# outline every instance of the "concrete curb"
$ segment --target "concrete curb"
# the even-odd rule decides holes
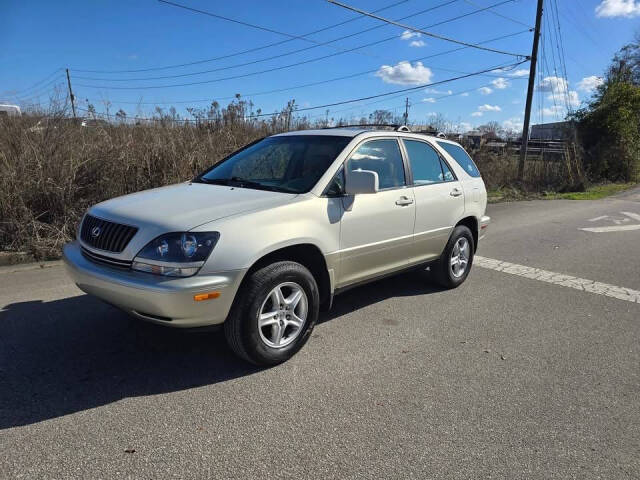
[[[35,263],[30,263],[18,264],[6,266],[0,266],[0,275],[20,272],[25,271],[45,269],[63,266],[63,260],[56,260],[54,261],[50,261]]]
[[[8,273],[25,272],[31,270],[41,270],[45,268],[49,268],[60,267],[64,265],[64,262],[61,260],[54,260],[49,262],[29,263],[25,263],[17,265],[11,265],[0,267],[0,276]]]
[[[7,266],[26,263],[31,263],[35,262],[35,258],[32,255],[25,252],[14,252],[0,251],[0,266]]]

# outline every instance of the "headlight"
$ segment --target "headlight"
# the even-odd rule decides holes
[[[162,235],[149,243],[135,256],[131,269],[140,271],[167,276],[187,277],[196,274],[205,262],[216,244],[220,236],[218,232],[187,232],[183,233],[170,233]]]

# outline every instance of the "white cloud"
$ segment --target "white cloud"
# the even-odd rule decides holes
[[[542,108],[541,112],[543,116],[551,117],[555,117],[562,116],[564,112],[563,109],[562,105],[551,105],[553,106]]]
[[[578,90],[589,93],[593,92],[598,86],[602,85],[603,81],[604,81],[602,77],[597,76],[593,75],[588,77],[584,77],[577,85]]]
[[[571,107],[576,107],[580,105],[580,101],[577,92],[568,88],[568,82],[563,78],[552,76],[544,78],[537,86],[538,91],[549,93],[547,100],[557,103],[565,102]]]
[[[427,112],[426,116],[429,117],[433,117],[438,116],[438,113],[436,112]]]
[[[469,93],[467,92],[465,92],[460,95],[463,97],[468,97],[469,95]]]
[[[567,91],[568,85],[565,79],[560,77],[552,76],[548,76],[538,83],[538,90],[544,92],[548,92],[555,93]]]
[[[401,35],[400,39],[405,40],[409,40],[413,38],[419,38],[423,35],[420,33],[407,30],[405,30]]]
[[[501,107],[497,105],[496,105],[485,104],[478,107],[478,110],[482,112],[497,112],[501,111]]]
[[[445,90],[440,90],[433,88],[426,88],[424,91],[429,94],[444,95],[449,95],[453,94],[453,91],[451,90],[443,91]]]
[[[428,103],[436,103],[436,99],[432,97],[428,97],[430,98],[425,98],[421,101]]]
[[[570,106],[575,107],[580,106],[580,102],[577,91],[569,91],[567,92],[568,96],[568,102]]]
[[[502,125],[506,130],[517,131],[521,131],[523,127],[523,122],[521,118],[515,117],[513,117],[503,121]]]
[[[475,117],[481,117],[483,116],[483,112],[477,111],[474,112],[470,114],[472,115],[470,116]]]
[[[415,85],[430,83],[433,75],[431,70],[420,62],[416,62],[412,65],[409,61],[400,61],[396,66],[382,65],[375,75],[387,83],[405,85]]]
[[[640,16],[640,1],[636,0],[603,0],[596,8],[595,11],[597,17],[617,17],[621,16],[628,17]]]
[[[406,30],[400,35],[401,40],[410,41],[409,46],[412,47],[423,47],[427,44],[421,39],[422,35],[421,33],[408,30]]]
[[[460,122],[458,126],[459,133],[463,133],[472,130],[473,126],[470,123],[466,122]]]
[[[484,95],[488,95],[492,93],[493,91],[491,88],[487,87],[482,87],[478,89],[481,94]]]
[[[562,92],[552,93],[548,95],[547,100],[554,103],[554,104],[563,105],[563,107],[566,102],[570,107],[578,107],[580,104],[580,102],[577,91],[568,91],[566,92]]]
[[[505,78],[501,77],[497,78],[491,82],[492,84],[495,88],[500,90],[508,88],[510,84]]]
[[[509,74],[509,76],[515,78],[519,78],[529,76],[530,72],[529,69],[519,69]]]

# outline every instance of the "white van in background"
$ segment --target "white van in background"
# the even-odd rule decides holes
[[[21,111],[19,106],[6,104],[0,104],[0,117],[5,116],[21,116]]]

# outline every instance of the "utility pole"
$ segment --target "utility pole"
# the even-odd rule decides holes
[[[538,0],[532,52],[530,62],[530,71],[527,94],[522,138],[522,142],[519,159],[517,173],[517,179],[522,181],[524,177],[524,170],[527,153],[529,136],[529,129],[532,103],[535,81],[537,59],[544,0]]]
[[[404,120],[404,125],[406,126],[408,123],[408,116],[409,108],[410,106],[408,97],[407,96],[405,103],[405,112],[403,116]]]
[[[66,74],[68,83],[68,87],[71,104],[72,107],[73,117],[76,118],[75,99],[72,90],[70,78],[69,70],[67,67],[66,72]]]

